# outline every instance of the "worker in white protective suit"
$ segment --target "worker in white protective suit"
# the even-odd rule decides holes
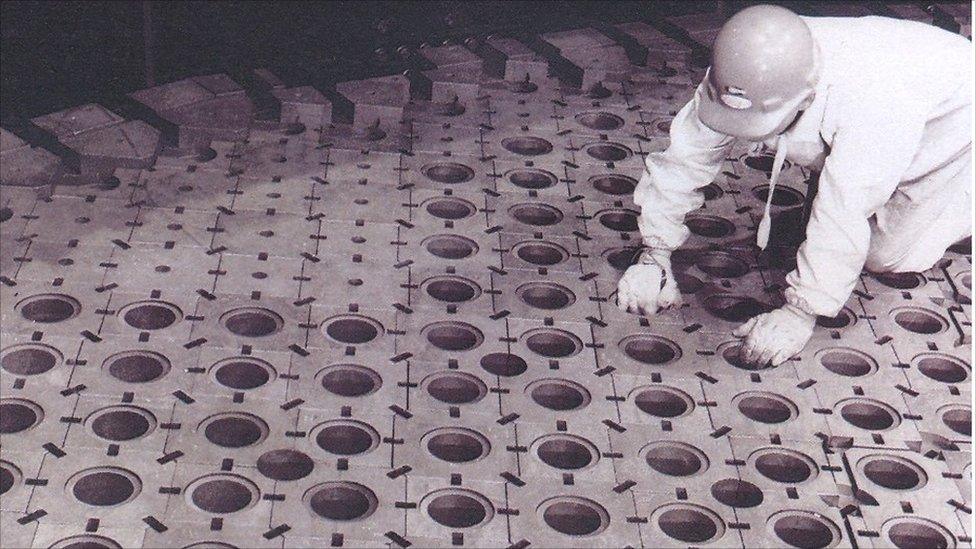
[[[680,293],[670,265],[670,254],[690,235],[683,223],[686,214],[702,206],[704,196],[695,190],[714,180],[736,137],[777,149],[770,185],[774,185],[784,159],[821,173],[795,270],[787,274],[786,306],[748,320],[733,333],[743,339],[739,358],[751,365],[780,364],[802,350],[812,334],[817,315],[835,316],[847,301],[863,268],[875,272],[918,272],[932,267],[952,244],[971,235],[974,63],[971,43],[962,37],[922,23],[878,17],[844,18],[801,17],[782,7],[763,5],[746,8],[728,20],[714,41],[711,65],[691,101],[673,118],[668,150],[650,155],[633,199],[641,209],[639,225],[646,248],[618,282],[618,307],[639,314],[651,314],[680,304]],[[770,237],[768,203],[756,240],[763,249]]]

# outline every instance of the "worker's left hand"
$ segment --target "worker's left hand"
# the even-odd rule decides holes
[[[812,335],[816,317],[805,312],[791,305],[787,305],[768,313],[758,315],[736,329],[733,333],[736,337],[746,338],[740,347],[740,360],[749,365],[762,366],[771,363],[773,367],[781,364],[802,350]]]

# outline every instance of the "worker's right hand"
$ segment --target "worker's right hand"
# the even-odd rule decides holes
[[[653,315],[660,311],[681,305],[681,294],[671,268],[670,253],[665,250],[646,249],[641,254],[637,263],[629,267],[618,283],[617,302],[620,309],[627,312],[647,316]]]

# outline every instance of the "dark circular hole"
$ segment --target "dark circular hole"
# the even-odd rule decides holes
[[[716,200],[724,195],[724,192],[720,186],[713,182],[705,186],[695,189],[699,192],[703,194],[705,200],[708,201]]]
[[[815,465],[807,458],[798,453],[794,454],[779,450],[769,450],[756,457],[754,464],[757,471],[765,477],[778,482],[791,484],[804,482],[816,474]]]
[[[565,358],[579,353],[582,348],[582,342],[574,335],[566,331],[555,329],[547,329],[542,328],[531,331],[530,335],[524,336],[526,346],[532,351],[540,355],[550,358]]]
[[[47,323],[55,323],[69,319],[77,315],[81,308],[80,303],[70,296],[57,294],[42,294],[26,298],[19,305],[20,313],[25,318],[34,322]]]
[[[747,393],[738,399],[737,406],[738,410],[749,419],[757,422],[769,424],[776,424],[788,421],[796,415],[795,407],[783,398],[771,394],[753,393]]]
[[[377,497],[373,491],[363,485],[349,482],[334,481],[324,483],[312,489],[308,503],[314,513],[328,520],[343,521],[359,520],[367,517],[373,513],[377,505]]]
[[[490,518],[489,513],[494,512],[488,506],[488,502],[479,497],[475,496],[473,492],[457,490],[433,498],[427,506],[427,513],[436,522],[449,528],[468,528],[478,525]]]
[[[912,490],[922,487],[926,482],[925,476],[918,467],[909,461],[901,458],[885,457],[868,458],[862,468],[864,475],[875,484],[891,490]]]
[[[593,445],[577,437],[566,435],[550,435],[536,447],[536,453],[541,461],[554,468],[565,470],[576,470],[585,468],[596,461],[598,457]]]
[[[557,177],[550,172],[544,170],[534,169],[516,169],[507,173],[508,180],[514,185],[518,187],[533,190],[537,190],[551,187],[555,185],[558,181]]]
[[[60,363],[62,359],[61,353],[54,348],[43,344],[21,344],[7,348],[0,358],[0,368],[14,375],[25,376],[42,374],[52,369]]]
[[[572,536],[585,536],[594,534],[604,529],[609,521],[607,512],[595,502],[583,498],[565,497],[558,497],[546,507],[543,513],[543,520],[550,527],[558,532]]]
[[[199,481],[191,492],[191,500],[197,507],[206,512],[216,514],[230,514],[244,509],[253,503],[256,494],[245,483],[245,479],[230,475],[213,475],[210,480]]]
[[[771,366],[769,363],[763,364],[757,364],[744,361],[740,355],[741,347],[741,342],[731,342],[721,347],[721,353],[724,360],[729,364],[737,368],[745,370],[759,370],[766,369]]]
[[[746,156],[743,162],[750,168],[768,173],[772,171],[774,160],[774,156],[767,154],[760,154],[762,155]]]
[[[835,374],[850,377],[856,377],[865,376],[877,371],[877,364],[872,358],[865,354],[851,349],[828,349],[818,353],[819,361],[825,368]]]
[[[619,271],[626,271],[630,266],[634,264],[640,252],[640,248],[618,248],[607,251],[604,255],[608,263],[615,269]]]
[[[683,294],[688,295],[697,293],[704,285],[703,281],[694,276],[679,272],[675,272],[674,275],[680,291]]]
[[[551,226],[560,223],[564,217],[562,212],[557,208],[546,204],[536,203],[524,203],[514,205],[509,209],[509,213],[519,222],[527,225],[536,226]]]
[[[659,120],[655,122],[655,126],[658,131],[663,134],[670,134],[672,119],[665,119],[663,120]],[[676,73],[675,69],[669,69],[672,71]],[[673,76],[673,74],[670,75]]]
[[[892,525],[888,530],[888,538],[898,549],[943,549],[955,546],[949,534],[941,531],[933,525],[925,524],[916,519],[911,521],[906,520]]]
[[[620,232],[631,232],[639,230],[637,221],[638,217],[636,212],[625,210],[613,210],[600,214],[598,217],[599,222],[604,226],[612,230]]]
[[[560,247],[554,244],[543,242],[527,242],[516,245],[515,249],[517,256],[525,262],[540,266],[550,266],[558,264],[570,257],[568,253]]]
[[[629,149],[621,145],[613,143],[597,143],[585,147],[585,151],[590,157],[607,162],[614,162],[623,160],[629,157],[631,153]]]
[[[620,128],[624,125],[624,119],[618,116],[608,112],[592,112],[588,113],[581,113],[575,116],[578,123],[588,128],[596,130],[607,131],[614,130]]]
[[[749,273],[750,269],[746,262],[726,252],[712,251],[714,252],[706,252],[699,255],[695,264],[702,271],[709,275],[721,278],[737,278]]]
[[[917,369],[924,375],[929,378],[943,383],[952,384],[960,383],[966,380],[969,376],[969,370],[968,366],[960,360],[954,358],[947,355],[930,354],[932,355],[922,355],[914,361]]]
[[[458,260],[467,258],[477,253],[479,248],[473,240],[457,235],[435,235],[424,240],[423,244],[425,248],[430,254],[443,259]]]
[[[207,162],[217,157],[217,151],[210,147],[206,147],[198,152],[195,158],[197,162]]]
[[[632,194],[637,185],[637,181],[631,177],[615,174],[605,174],[591,177],[589,181],[594,188],[603,193],[616,196]]]
[[[971,236],[963,239],[955,243],[948,248],[949,251],[960,254],[967,255],[971,255],[972,249],[972,241]]]
[[[258,417],[247,414],[229,413],[212,417],[204,421],[204,436],[212,443],[225,448],[241,448],[254,445],[263,440],[268,431],[267,425]]]
[[[168,359],[160,354],[147,351],[132,351],[118,354],[107,359],[107,370],[111,376],[121,381],[129,383],[147,383],[160,379],[169,372],[171,365]]]
[[[109,469],[84,474],[75,482],[72,491],[75,498],[85,504],[96,506],[109,506],[118,505],[127,501],[134,496],[141,487],[134,483],[131,474],[125,474],[121,470]]]
[[[523,373],[527,370],[527,365],[526,361],[517,355],[505,353],[491,353],[482,357],[480,361],[481,367],[488,372],[496,376],[509,377],[517,376]]]
[[[126,406],[116,406],[95,413],[90,425],[93,432],[102,439],[118,442],[133,440],[146,435],[156,426],[155,416],[150,412],[141,408]]]
[[[226,387],[238,390],[250,390],[263,386],[271,380],[274,374],[274,368],[265,362],[250,358],[235,358],[218,363],[214,370],[214,375],[217,382]]]
[[[530,395],[533,401],[547,409],[557,411],[568,411],[580,409],[590,403],[590,394],[585,388],[573,382],[565,380],[540,380],[531,384]]]
[[[456,184],[469,181],[473,179],[475,174],[474,170],[462,164],[456,163],[435,163],[425,166],[421,169],[422,173],[430,179],[439,183],[452,184]]]
[[[263,337],[276,333],[282,328],[284,321],[280,316],[271,310],[260,308],[243,308],[230,311],[222,316],[223,324],[228,330],[236,335],[244,337]]]
[[[687,444],[675,442],[659,442],[651,444],[644,454],[645,461],[654,470],[665,475],[681,477],[694,475],[706,469],[709,461],[701,451]]]
[[[545,282],[532,282],[522,285],[516,289],[516,293],[521,299],[525,303],[535,308],[546,310],[555,310],[565,308],[573,304],[576,300],[575,294],[569,289],[557,284]]]
[[[688,393],[670,387],[660,386],[642,390],[637,394],[634,400],[636,406],[643,412],[656,417],[667,418],[675,418],[686,414],[694,408],[694,402]]]
[[[330,366],[323,371],[321,378],[322,387],[331,393],[344,397],[361,397],[375,392],[382,384],[382,380],[376,372],[366,367],[351,364]]]
[[[425,283],[424,288],[427,294],[437,300],[450,303],[459,303],[469,301],[474,299],[480,295],[481,291],[480,287],[473,281],[461,277],[451,276],[430,277]]]
[[[107,537],[90,534],[73,536],[59,540],[49,547],[49,549],[122,549],[122,546],[113,540]]]
[[[10,491],[19,480],[20,474],[18,470],[11,464],[5,461],[0,461],[0,496]]]
[[[725,294],[718,294],[706,298],[704,302],[704,306],[708,312],[717,318],[731,322],[743,322],[753,317],[771,310],[769,306],[750,297]]]
[[[326,322],[325,332],[332,339],[341,343],[352,344],[362,344],[367,343],[375,339],[380,335],[382,328],[377,322],[366,317],[356,316],[340,316]]]
[[[521,155],[530,156],[536,156],[550,153],[553,149],[552,144],[543,138],[528,136],[504,138],[501,143],[503,147],[510,152]]]
[[[279,449],[266,452],[257,459],[257,467],[260,473],[266,477],[274,480],[283,481],[297,480],[308,476],[314,470],[314,462],[309,456],[302,452],[290,449]]]
[[[959,406],[953,407],[941,413],[941,419],[945,425],[955,432],[968,437],[972,437],[972,410],[968,407]]]
[[[865,399],[847,400],[840,408],[840,416],[850,424],[862,429],[872,431],[881,431],[889,429],[897,425],[901,421],[896,411],[885,404],[876,401]]]
[[[13,217],[13,210],[7,207],[2,207],[0,210],[0,222],[5,222]]]
[[[479,379],[472,375],[460,372],[448,372],[435,375],[426,385],[426,392],[437,400],[452,405],[473,403],[482,399],[487,392],[487,386]]]
[[[437,218],[451,220],[459,220],[470,216],[476,213],[477,209],[473,204],[463,199],[452,197],[438,197],[427,200],[425,208],[427,212]]]
[[[371,450],[378,444],[379,436],[376,431],[363,422],[341,421],[328,424],[319,431],[316,437],[316,442],[320,448],[332,454],[344,456],[348,456],[366,453]]]
[[[739,479],[723,479],[714,483],[711,488],[711,493],[714,498],[721,503],[731,507],[742,508],[748,508],[757,506],[763,502],[764,498],[762,491],[755,485],[747,481]]]
[[[906,272],[904,273],[872,273],[871,276],[885,286],[896,289],[905,290],[917,288],[925,282],[918,273]]]
[[[852,325],[856,322],[856,317],[853,312],[846,308],[843,308],[837,315],[832,317],[818,316],[816,322],[818,326],[830,329],[840,329]]]
[[[777,519],[773,525],[774,532],[779,539],[790,546],[806,549],[816,549],[825,548],[833,544],[836,536],[835,529],[826,519],[806,513],[788,513]]]
[[[697,509],[687,506],[680,506],[665,511],[658,517],[658,525],[665,534],[674,539],[689,543],[702,543],[714,538],[719,534],[720,526],[714,518]]]
[[[660,365],[668,363],[680,358],[681,350],[674,342],[658,336],[646,335],[634,335],[624,339],[619,343],[625,354],[632,359],[645,364]]]
[[[453,463],[467,463],[481,458],[489,452],[490,446],[486,438],[475,432],[466,429],[444,428],[436,431],[427,438],[426,445],[427,450],[434,456],[442,460]]]
[[[720,217],[699,215],[687,218],[685,222],[691,232],[699,236],[710,238],[720,238],[729,236],[735,232],[735,226],[732,222]]]
[[[804,197],[802,193],[791,188],[778,185],[773,192],[772,204],[781,207],[792,207],[801,205],[804,201]],[[769,185],[763,185],[755,188],[753,191],[754,196],[760,201],[764,202],[768,199]]]
[[[429,324],[423,330],[426,334],[427,341],[436,348],[446,351],[455,352],[468,351],[480,346],[484,339],[483,335],[480,330],[469,324],[462,322],[447,321]]]
[[[945,330],[947,326],[946,321],[939,315],[921,308],[907,308],[896,310],[894,317],[895,322],[904,329],[914,333],[923,334],[934,334],[939,333]]]
[[[130,305],[126,307],[123,316],[124,321],[129,325],[140,330],[156,330],[165,328],[170,326],[177,322],[182,316],[178,308],[171,304],[159,302],[146,302],[148,303]]]

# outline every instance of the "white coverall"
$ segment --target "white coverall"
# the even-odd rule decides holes
[[[923,23],[878,17],[846,18],[803,18],[820,50],[821,73],[813,102],[785,134],[788,161],[822,171],[804,242],[798,251],[797,268],[787,275],[786,301],[809,314],[832,316],[838,313],[854,288],[863,267],[873,271],[920,271],[932,267],[950,245],[971,234],[972,146],[974,60],[969,40]],[[668,150],[647,156],[646,169],[635,191],[633,200],[641,208],[640,229],[646,246],[674,250],[690,235],[682,221],[687,213],[702,206],[703,196],[694,190],[715,179],[732,146],[734,138],[711,131],[698,119],[697,106],[704,87],[699,85],[694,97],[672,120]],[[775,148],[775,135],[766,144]],[[769,243],[776,245],[775,233]]]

